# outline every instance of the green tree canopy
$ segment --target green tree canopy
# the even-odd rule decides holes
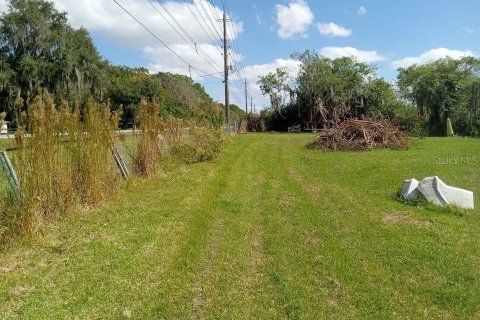
[[[364,63],[358,62],[354,58],[344,57],[336,59],[332,59],[318,55],[316,52],[306,51],[303,53],[293,55],[301,62],[300,72],[297,78],[297,101],[300,105],[305,106],[309,113],[309,120],[312,121],[319,119],[324,121],[338,119],[345,116],[357,116],[363,114],[369,109],[373,109],[375,106],[366,106],[365,104],[368,93],[371,103],[378,102],[383,100],[383,95],[390,95],[388,85],[382,84],[382,80],[377,79],[375,68]],[[373,81],[377,82],[373,85],[369,83]]]
[[[294,84],[288,81],[288,73],[283,69],[278,69],[273,73],[260,77],[259,83],[263,94],[270,97],[272,112],[268,113],[273,117],[290,119],[292,123],[309,121],[314,122],[323,122],[347,117],[376,114],[388,109],[389,105],[395,100],[395,94],[391,84],[387,83],[384,79],[377,77],[375,67],[357,61],[353,58],[347,57],[332,59],[320,55],[313,51],[306,51],[291,55],[300,62],[300,71]],[[292,98],[289,105],[285,105],[285,98],[288,94]]]
[[[425,65],[414,65],[408,68],[399,68],[398,83],[399,91],[402,97],[415,104],[419,113],[427,117],[428,130],[431,135],[444,136],[447,131],[447,119],[451,118],[455,132],[462,135],[478,135],[480,131],[480,59],[469,57],[455,60],[450,58],[441,59]]]
[[[75,30],[69,26],[66,13],[58,12],[50,2],[39,0],[10,0],[9,11],[0,18],[0,101],[2,110],[6,110],[10,117],[23,108],[16,109],[20,100],[26,103],[38,94],[47,91],[55,94],[58,99],[64,99],[82,101],[88,96],[93,96],[100,99],[104,98],[106,87],[105,67],[107,63],[102,60],[85,29]]]

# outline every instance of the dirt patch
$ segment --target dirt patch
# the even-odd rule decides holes
[[[267,277],[265,270],[266,264],[271,261],[271,257],[265,252],[264,247],[263,232],[257,227],[255,227],[252,239],[251,246],[250,257],[249,261],[250,269],[255,276],[258,281],[263,281],[268,282]]]
[[[26,294],[30,293],[34,291],[35,287],[31,287],[17,286],[10,289],[10,290],[12,294],[17,296],[19,295]]]
[[[389,213],[385,214],[382,220],[385,225],[396,225],[401,224],[411,226],[418,228],[425,228],[432,224],[431,223],[431,222],[424,220],[417,219],[409,216],[401,212],[397,212],[393,213]]]
[[[282,204],[286,205],[289,204],[293,203],[295,201],[295,197],[290,194],[286,193],[282,195],[280,200]]]
[[[319,241],[318,237],[317,237],[313,231],[309,230],[305,230],[304,232],[305,238],[305,244],[309,247],[316,247]]]

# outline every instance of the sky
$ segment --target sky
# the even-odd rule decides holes
[[[390,81],[395,81],[399,67],[421,64],[447,56],[455,58],[480,55],[480,0],[332,0],[178,0],[174,1],[146,0],[115,0],[155,34],[147,31],[112,0],[51,0],[59,10],[66,11],[73,27],[85,27],[90,33],[100,53],[114,64],[148,68],[151,72],[166,71],[190,75],[204,86],[212,97],[219,102],[224,102],[223,74],[204,77],[199,76],[220,72],[224,68],[221,44],[222,22],[218,21],[223,13],[223,2],[228,8],[230,49],[229,54],[233,70],[231,90],[231,101],[241,106],[245,105],[243,77],[247,77],[249,93],[258,109],[268,106],[268,100],[261,95],[257,82],[259,77],[280,67],[287,67],[293,79],[298,71],[298,62],[291,58],[291,53],[314,50],[328,57],[354,56],[359,60],[377,66],[379,75]],[[0,0],[0,12],[6,9],[5,0]]]

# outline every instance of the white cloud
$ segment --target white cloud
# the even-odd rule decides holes
[[[474,29],[466,28],[465,31],[465,33],[470,34],[475,34],[475,30]]]
[[[267,74],[270,72],[274,72],[278,68],[286,68],[291,76],[296,76],[300,69],[300,63],[298,60],[290,59],[277,59],[272,62],[267,64],[260,64],[248,66],[244,69],[245,74],[248,80],[256,83],[259,79],[259,77]]]
[[[367,10],[364,6],[360,6],[360,7],[357,12],[358,15],[363,15],[367,14]]]
[[[137,18],[165,43],[181,56],[184,60],[208,73],[212,73],[223,69],[223,59],[219,42],[223,32],[221,23],[217,19],[223,15],[223,11],[206,0],[192,0],[194,2],[162,1],[164,6],[195,42],[211,59],[220,66],[214,68],[198,55],[195,49],[195,45],[187,45],[186,40],[188,36],[181,37],[170,24],[174,26],[183,34],[181,30],[165,11],[160,4],[155,1],[141,0],[119,0],[120,4],[133,15]],[[83,0],[53,0],[57,9],[67,12],[71,24],[77,28],[81,26],[92,32],[100,33],[106,36],[120,47],[141,49],[150,61],[146,67],[153,71],[168,71],[188,75],[189,73],[188,66],[160,43],[113,1]],[[228,17],[233,20],[235,33],[229,35],[230,40],[236,38],[243,30],[243,23],[233,17]],[[210,33],[210,37],[206,34],[205,30]],[[196,75],[194,70],[192,77]],[[164,19],[168,19],[169,23]]]
[[[8,7],[6,0],[0,0],[0,14],[7,11]]]
[[[443,58],[450,57],[454,59],[458,59],[467,56],[478,56],[469,50],[462,51],[456,50],[452,50],[445,48],[438,48],[436,49],[432,49],[416,57],[406,57],[395,61],[391,64],[395,69],[402,68],[406,68],[415,64],[420,65],[424,64]]]
[[[325,56],[333,59],[343,57],[354,57],[361,62],[370,63],[384,61],[388,59],[375,51],[366,51],[351,47],[325,47],[321,49],[320,53]]]
[[[303,0],[294,0],[287,5],[283,5],[279,4],[276,5],[277,23],[279,27],[278,32],[279,37],[284,39],[291,38],[298,35],[302,37],[306,37],[309,26],[313,23],[314,19],[314,15],[309,6],[308,3]]]
[[[68,12],[70,22],[76,27],[83,26],[89,30],[103,33],[120,45],[126,47],[150,46],[156,42],[152,36],[112,1],[84,0],[73,1],[69,0],[53,0],[57,8]],[[215,23],[215,38],[222,34],[221,22],[217,22],[217,17],[222,17],[223,11],[217,7],[209,7],[210,2],[203,0],[194,0],[197,7],[202,8],[202,4],[206,9],[197,11],[194,3],[188,3],[171,1],[163,2],[164,6],[192,37],[198,43],[207,43],[211,42],[192,13],[193,12],[199,21],[209,21],[209,26],[212,30]],[[120,4],[143,23],[167,44],[183,43],[185,42],[164,19],[161,14],[173,25],[178,29],[175,23],[156,1],[138,0],[119,0]],[[243,32],[243,24],[234,19],[235,28],[238,33],[230,37],[237,37],[239,32]],[[204,23],[202,27],[209,31]],[[214,23],[210,25],[210,19]]]
[[[334,37],[347,37],[351,35],[352,34],[352,30],[343,27],[336,24],[332,22],[328,23],[321,23],[317,24],[318,30],[322,35]]]
[[[256,84],[261,76],[265,75],[271,72],[275,72],[276,68],[286,68],[289,74],[292,79],[296,77],[300,70],[300,62],[296,60],[290,59],[277,59],[272,62],[265,64],[250,65],[243,69],[246,77],[249,82],[249,94],[253,97],[257,104],[257,110],[267,107],[270,105],[268,98],[263,96],[260,89],[259,85]]]

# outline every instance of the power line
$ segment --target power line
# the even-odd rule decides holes
[[[216,75],[223,73],[223,71],[218,72],[209,74],[199,75],[198,77],[194,77],[191,79],[198,79],[206,77],[208,77]],[[216,79],[218,79],[217,77]]]
[[[153,3],[151,0],[148,0],[149,3],[181,38],[198,54],[201,58],[215,70],[214,63],[218,68],[222,68],[206,54],[201,47],[197,46],[196,42],[185,29],[181,26],[175,18],[170,12],[166,6],[157,0],[155,1],[160,4],[164,10],[176,24],[184,33],[190,40],[193,44],[193,45],[180,33],[157,7]]]
[[[149,33],[158,41],[171,52],[179,59],[187,65],[203,73],[204,74],[208,74],[208,73],[192,65],[187,61],[183,58],[176,52],[172,49],[162,40],[152,31],[144,24],[139,20],[131,13],[116,0],[113,0],[116,4],[132,18],[139,24]]]
[[[207,58],[220,68],[221,68],[214,60],[210,58],[206,52],[201,48],[203,47],[196,45],[199,44],[195,40],[183,27],[171,13],[168,9],[164,4],[159,1],[161,0],[156,0],[162,7],[167,13],[171,18],[187,36],[192,42],[195,46],[195,49],[197,49],[203,53]]]
[[[219,27],[217,23],[216,25],[214,18],[213,20],[212,18],[206,9],[203,3],[203,2],[207,0],[199,0],[198,2],[202,8],[206,15],[212,26],[214,31],[216,32],[220,39],[222,39],[222,34],[218,30]],[[195,1],[194,3],[193,1],[194,5],[196,5]]]
[[[244,70],[245,68],[242,59],[239,55],[240,50],[238,44],[236,40],[236,35],[238,34],[235,29],[235,25],[232,18],[230,20],[230,24],[228,25],[229,29],[227,33],[229,32],[231,36],[232,50],[229,51],[229,55],[231,56],[234,67],[232,78],[232,82],[239,92],[242,91],[241,87],[243,87],[243,80],[248,81]],[[227,13],[230,18],[232,16],[228,7],[227,1],[222,0],[222,5],[223,11]],[[206,0],[212,10],[215,5],[208,0]],[[214,15],[216,11],[213,9]],[[236,73],[238,77],[234,77]]]
[[[232,18],[232,22],[229,26],[231,30],[232,40],[232,42],[237,51],[240,52],[240,50],[238,46],[238,42],[236,40],[236,36],[235,36],[237,33],[235,29],[235,23],[234,25],[233,20]],[[228,4],[226,0],[221,0],[223,9],[225,11],[228,13],[228,16],[232,17],[232,15],[228,6]],[[242,61],[238,56],[237,59],[238,60],[241,67],[242,67],[242,72],[245,67],[242,62]],[[244,73],[244,77],[246,77],[245,75]]]
[[[222,36],[216,37],[215,34],[210,27],[210,26],[203,18],[203,23],[204,21],[205,25],[207,28],[211,33],[220,46],[221,47],[223,47],[222,38]],[[193,4],[195,8],[201,17],[203,16],[198,7],[195,1],[193,1]],[[218,35],[218,32],[217,33]]]
[[[185,42],[196,51],[199,56],[215,69],[212,64],[219,66],[215,61],[213,61],[203,49],[198,47],[195,40],[175,18],[171,13],[159,0],[154,0],[162,7],[172,20],[178,27],[178,29],[169,21],[165,15],[161,13],[151,0],[148,0],[151,5]],[[197,67],[195,67],[169,46],[148,27],[130,12],[121,4],[117,0],[113,0],[119,7],[133,19],[159,42],[187,66],[195,71],[202,78],[209,77],[226,82],[225,80],[217,76],[220,72],[214,73],[208,73]],[[239,84],[241,76],[239,67],[240,61],[235,51],[229,50],[228,41],[228,21],[225,14],[225,22],[224,35],[223,42],[225,60],[228,62],[228,55],[232,56],[233,66],[233,75],[238,74],[232,78],[232,94],[238,104],[243,99],[238,97],[238,93],[242,91]],[[206,18],[198,19],[191,7],[185,0],[186,5],[208,37],[212,42],[219,41],[210,27]],[[207,16],[216,33],[218,34],[218,29],[216,29],[211,16],[208,12],[203,4],[200,0],[199,2]],[[207,27],[212,33],[215,41],[211,38],[211,34],[207,32],[200,20],[202,20]],[[210,7],[210,12],[215,16],[217,13],[216,8]],[[193,4],[200,15],[203,16],[194,1]],[[231,65],[225,64],[226,70],[230,71]],[[208,5],[212,6],[208,0]],[[239,44],[234,44],[237,48]],[[185,33],[182,34],[179,29]],[[234,38],[232,32],[232,40]],[[220,52],[221,50],[217,47]]]
[[[195,19],[198,23],[209,39],[210,41],[210,43],[214,44],[216,43],[214,42],[219,40],[215,38],[215,36],[212,37],[216,39],[214,41],[211,36],[207,31],[203,25],[200,21],[197,16],[192,9],[190,4],[186,1],[188,0],[184,0],[184,2],[189,10],[191,12]],[[219,47],[215,46],[219,51],[222,55],[223,54]]]

